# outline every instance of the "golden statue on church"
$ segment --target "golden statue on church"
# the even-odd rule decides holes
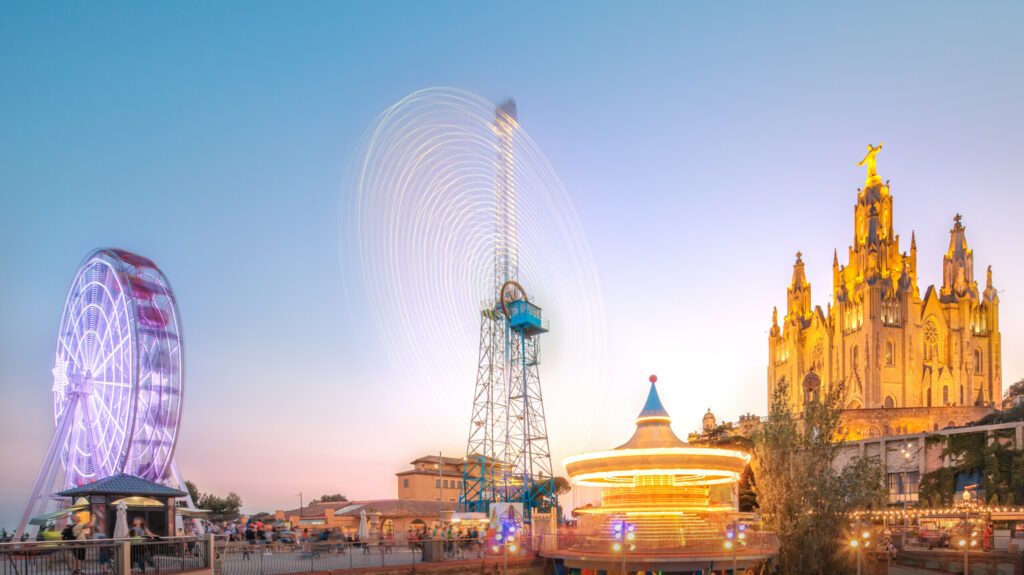
[[[868,149],[866,156],[857,165],[861,167],[867,166],[867,178],[870,180],[879,178],[876,169],[876,156],[883,146],[881,143],[877,146],[873,146],[869,143],[867,147]]]

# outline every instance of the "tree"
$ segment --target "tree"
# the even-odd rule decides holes
[[[211,511],[213,515],[239,515],[242,504],[242,500],[238,494],[230,491],[226,497],[220,497],[210,493],[201,493],[195,484],[190,481],[186,481],[185,484],[187,490],[193,501],[199,508]]]
[[[564,477],[559,476],[553,478],[554,486],[553,490],[555,495],[558,496],[568,492],[571,488],[570,482]]]
[[[185,485],[188,493],[193,504],[198,505],[201,498],[201,494],[195,484],[191,480],[186,480]]]
[[[1006,392],[1004,396],[1007,400],[1018,396],[1024,395],[1024,377],[1022,379],[1010,385]]]
[[[839,382],[826,391],[821,398],[806,405],[802,414],[794,413],[787,400],[788,385],[782,382],[771,396],[769,416],[760,429],[755,432],[752,465],[758,505],[767,527],[779,535],[780,549],[773,566],[778,573],[829,574],[850,570],[850,558],[845,542],[850,530],[849,511],[883,505],[885,494],[881,481],[881,469],[878,460],[859,458],[837,472],[835,462],[842,435],[840,414],[845,396],[845,384]]]
[[[348,500],[346,496],[339,493],[334,494],[326,495],[322,495],[318,498],[310,501],[310,506],[318,503],[339,502],[347,502]]]

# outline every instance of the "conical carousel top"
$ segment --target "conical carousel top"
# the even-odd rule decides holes
[[[629,441],[613,450],[587,453],[569,457],[562,461],[573,484],[603,487],[629,486],[634,484],[639,476],[670,476],[675,486],[704,486],[737,481],[750,458],[748,454],[736,450],[695,446],[690,445],[679,439],[671,429],[671,418],[661,403],[656,386],[657,376],[650,376],[651,384],[646,403],[636,420],[636,429]]]

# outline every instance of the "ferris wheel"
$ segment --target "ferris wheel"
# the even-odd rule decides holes
[[[19,531],[36,512],[44,509],[54,488],[60,491],[124,472],[158,483],[172,479],[180,486],[184,485],[173,459],[182,412],[183,374],[183,350],[180,321],[175,297],[165,276],[151,260],[120,249],[99,249],[89,254],[80,266],[69,289],[57,336],[52,383],[55,430]]]

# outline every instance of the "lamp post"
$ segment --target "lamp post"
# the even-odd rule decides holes
[[[964,557],[964,573],[969,575],[969,550],[977,545],[977,532],[973,528],[970,521],[970,514],[972,503],[969,487],[965,487],[962,498],[965,515],[964,534],[958,541],[958,545],[963,549]]]
[[[907,476],[910,463],[916,454],[920,451],[920,447],[914,447],[909,440],[901,447],[900,452],[903,458],[903,462],[900,475],[901,479],[901,487],[903,492],[899,494],[903,504],[904,518],[904,526],[901,538],[901,544],[902,548],[906,548],[907,537],[909,529],[909,521],[908,506],[910,494],[907,485]]]
[[[508,569],[508,556],[509,552],[515,553],[518,548],[515,543],[516,525],[502,521],[500,524],[500,530],[495,537],[502,545],[503,559],[503,574],[507,575]],[[496,546],[493,550],[497,551]]]
[[[439,451],[438,459],[435,465],[438,472],[437,483],[439,494],[438,501],[443,503],[442,481],[441,476],[442,478],[442,452]],[[438,508],[440,513],[441,508],[440,504]]]
[[[746,525],[738,520],[733,520],[729,525],[726,531],[724,545],[725,549],[731,551],[732,557],[732,571],[733,575],[737,574],[737,555],[740,545],[745,545],[746,531]]]
[[[857,575],[861,575],[862,571],[862,555],[865,548],[869,547],[871,543],[870,539],[871,533],[865,529],[861,532],[859,537],[856,536],[852,537],[849,543],[851,548],[855,551],[857,558]]]
[[[613,536],[615,540],[612,546],[613,551],[619,552],[621,561],[621,574],[625,575],[626,571],[626,555],[627,547],[631,550],[635,549],[634,541],[636,536],[635,529],[635,524],[625,521],[617,521],[613,523]]]

